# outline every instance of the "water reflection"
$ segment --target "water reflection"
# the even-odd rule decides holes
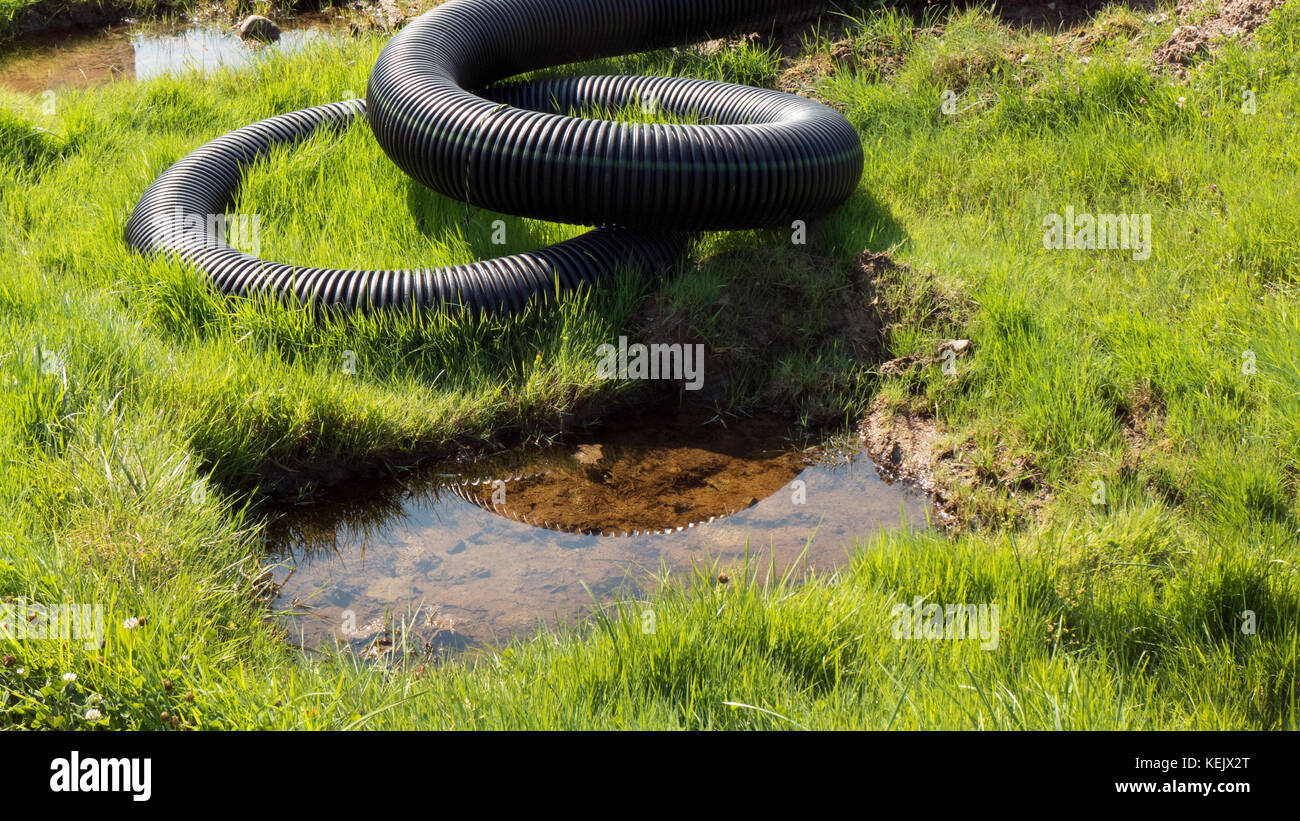
[[[196,70],[208,72],[221,68],[243,65],[277,50],[290,52],[301,49],[321,37],[333,35],[332,19],[326,15],[303,15],[285,23],[279,43],[256,45],[244,42],[232,31],[210,23],[142,27],[138,25],[113,26],[97,32],[35,38],[22,41],[11,54],[0,59],[0,83],[17,91],[32,95],[61,88],[99,85],[119,79],[144,80],[165,74]]]
[[[853,440],[837,440],[812,447],[792,434],[783,419],[757,418],[721,425],[672,418],[639,420],[608,433],[569,438],[556,447],[520,450],[468,465],[435,465],[401,482],[361,483],[336,489],[313,504],[293,508],[270,529],[272,554],[283,561],[275,580],[283,585],[275,606],[293,639],[309,647],[339,641],[365,649],[398,617],[414,617],[416,632],[438,649],[459,649],[534,634],[538,626],[575,621],[589,612],[594,603],[641,595],[646,582],[665,567],[678,574],[701,564],[728,566],[750,559],[774,563],[778,572],[809,567],[826,572],[844,563],[851,540],[908,522],[924,526],[928,504],[922,495],[882,480],[867,457],[856,454]]]

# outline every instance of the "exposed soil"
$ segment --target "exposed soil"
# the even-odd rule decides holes
[[[1137,43],[1146,38],[1144,18],[1135,13],[1129,13],[1121,8],[1109,15],[1100,16],[1091,25],[1078,27],[1074,33],[1073,39],[1076,53],[1086,55],[1093,54],[1111,45],[1125,42]],[[1146,17],[1152,22],[1163,22],[1169,19],[1168,14],[1162,12]],[[1058,55],[1063,51],[1059,45],[1054,49]]]
[[[862,289],[872,294],[872,304],[878,320],[882,346],[886,343],[890,335],[902,327],[923,326],[929,328],[963,329],[968,323],[972,308],[966,296],[941,282],[934,274],[924,271],[914,271],[908,266],[899,266],[888,252],[876,253],[865,251],[854,259],[852,276]],[[959,355],[966,353],[966,346],[957,345]],[[941,355],[943,346],[936,355]]]
[[[934,416],[892,411],[883,397],[878,399],[859,426],[867,451],[879,469],[891,479],[909,482],[932,494],[937,508],[951,517],[950,500],[937,474],[939,456],[937,445],[942,433]],[[882,346],[893,328],[905,321],[906,310],[901,303],[915,299],[931,299],[937,310],[949,312],[951,300],[934,299],[934,294],[901,294],[896,284],[905,277],[898,276],[901,270],[888,253],[862,252],[854,262],[855,279],[865,283],[875,296],[881,326]],[[881,377],[887,380],[903,377],[934,362],[932,357],[909,356],[894,359],[880,365]]]
[[[1125,443],[1120,469],[1121,474],[1129,478],[1135,478],[1145,472],[1147,488],[1173,506],[1185,502],[1185,492],[1177,478],[1160,469],[1161,456],[1172,448],[1166,434],[1166,410],[1163,396],[1157,387],[1144,382],[1134,389],[1118,410],[1119,429]]]
[[[892,479],[910,482],[933,495],[939,509],[945,509],[948,500],[936,475],[941,454],[938,444],[942,436],[937,420],[931,415],[891,409],[882,397],[875,404],[859,427],[868,453],[881,471]]]
[[[1218,44],[1230,40],[1248,41],[1253,31],[1263,24],[1271,12],[1285,4],[1286,0],[1179,0],[1177,14],[1180,21],[1187,21],[1175,30],[1170,40],[1156,51],[1155,60],[1158,65],[1186,67],[1199,57],[1212,53]],[[1213,15],[1203,20],[1208,13]]]
[[[979,461],[969,457],[976,444],[969,439],[955,442],[924,400],[924,373],[951,363],[957,371],[974,350],[974,343],[967,339],[949,339],[939,343],[933,353],[904,356],[881,363],[878,370],[886,385],[902,383],[910,401],[894,404],[881,395],[858,426],[866,451],[887,479],[911,483],[929,493],[942,521],[950,531],[1020,522],[1034,518],[1051,495],[1030,455],[1015,451],[999,439]],[[940,329],[965,327],[972,308],[961,295],[943,287],[935,277],[899,268],[887,254],[863,252],[854,263],[858,277],[869,280],[878,306],[883,339],[900,326]]]
[[[859,426],[867,453],[888,480],[912,483],[928,493],[943,524],[951,533],[970,528],[991,528],[1009,524],[1015,526],[1036,520],[1052,496],[1031,456],[1013,451],[1000,439],[983,461],[977,462],[967,455],[977,444],[971,439],[956,442],[931,412],[893,406],[882,396]]]
[[[1149,384],[1143,384],[1134,390],[1125,403],[1119,419],[1121,433],[1125,440],[1128,450],[1134,457],[1138,457],[1144,452],[1153,447],[1159,446],[1159,438],[1163,433],[1165,421],[1165,407],[1163,398],[1157,389]]]
[[[780,58],[776,89],[833,104],[818,95],[816,88],[821,81],[844,70],[876,79],[889,77],[903,65],[907,54],[887,42],[859,41],[849,35],[847,22],[831,16],[820,23],[798,23],[727,40],[714,40],[694,46],[699,53],[708,56],[746,41],[774,49]],[[1063,30],[1082,26],[1113,4],[1108,0],[1058,0],[1054,2],[1030,2],[1026,0],[1011,0],[994,4],[993,12],[1004,24],[1014,27],[1053,30]],[[918,25],[913,34],[918,38],[942,36],[942,26],[921,27],[926,20],[949,9],[990,5],[980,0],[901,0],[893,5],[909,10]],[[1096,40],[1120,35],[1125,22],[1121,20],[1108,26],[1108,30],[1087,32],[1082,36],[1085,51]],[[1133,0],[1124,6],[1139,14],[1159,7],[1159,0]],[[1018,62],[1024,55],[1020,53],[1007,53],[997,58],[1009,63]],[[818,41],[829,44],[810,52],[804,47],[815,35]],[[872,4],[850,3],[851,8],[861,8]]]
[[[816,94],[815,87],[822,79],[835,76],[842,68],[852,67],[855,73],[874,78],[889,77],[903,65],[906,54],[884,42],[875,41],[859,42],[849,37],[833,40],[828,49],[809,54],[799,46],[788,43],[781,49],[784,55],[781,72],[777,80],[777,88],[788,93],[798,94],[827,102]]]

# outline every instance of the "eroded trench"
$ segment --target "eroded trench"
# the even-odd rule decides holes
[[[354,481],[329,488],[310,503],[277,506],[267,539],[277,593],[271,605],[291,641],[309,649],[339,643],[372,655],[412,651],[440,654],[502,644],[562,624],[574,625],[606,603],[642,600],[665,573],[689,581],[698,569],[719,584],[742,572],[788,574],[795,578],[832,571],[846,562],[853,542],[884,529],[928,526],[928,500],[921,492],[883,480],[853,434],[810,437],[779,415],[713,417],[711,411],[686,410],[628,415],[594,432],[568,435],[545,446],[521,447],[474,460],[429,464],[400,477],[379,481]]]

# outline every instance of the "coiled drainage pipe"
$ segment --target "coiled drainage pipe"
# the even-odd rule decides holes
[[[416,19],[386,44],[370,74],[366,99],[318,106],[262,120],[210,142],[174,164],[154,181],[136,206],[126,228],[126,243],[142,253],[167,253],[205,272],[218,290],[243,297],[268,292],[318,306],[352,309],[394,307],[510,313],[626,269],[655,275],[680,257],[691,231],[778,227],[815,217],[843,203],[861,179],[863,156],[858,134],[842,116],[817,102],[769,90],[699,80],[655,77],[584,77],[501,84],[511,76],[552,66],[704,40],[818,15],[830,4],[813,0],[451,0]],[[259,259],[212,240],[205,226],[233,202],[243,171],[277,146],[292,145],[323,129],[340,129],[363,113],[383,151],[410,176],[442,194],[494,212],[597,227],[594,231],[538,251],[444,268],[399,271],[305,268]],[[701,124],[630,124],[568,115],[572,112],[617,108],[638,104]]]

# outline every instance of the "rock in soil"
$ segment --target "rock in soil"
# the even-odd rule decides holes
[[[243,40],[252,41],[270,42],[279,40],[281,32],[277,24],[268,18],[260,15],[249,15],[240,22],[236,28],[237,33]]]

